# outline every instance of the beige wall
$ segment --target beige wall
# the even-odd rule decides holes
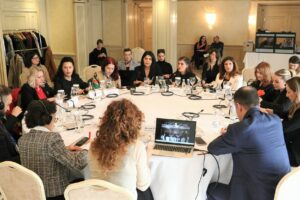
[[[248,0],[233,1],[227,0],[229,1],[180,1],[177,6],[178,8],[178,44],[193,44],[199,40],[200,35],[206,35],[210,44],[214,35],[218,34],[223,42],[228,45],[241,45],[247,40],[248,26],[248,16],[249,8],[250,4]],[[214,26],[210,29],[207,24],[205,18],[205,12],[212,12],[216,13],[216,22]]]
[[[75,34],[74,15],[74,9],[72,0],[47,0],[46,4],[47,8],[48,32],[48,42],[52,49],[54,54],[65,55],[74,55],[76,52]]]
[[[178,45],[177,48],[178,57],[183,55],[191,57],[193,53],[193,46],[199,39],[200,35],[206,35],[209,44],[211,44],[213,36],[218,35],[225,45],[224,56],[231,55],[229,56],[234,56],[240,66],[243,67],[243,61],[244,53],[242,50],[243,43],[248,40],[248,15],[250,7],[250,0],[241,0],[237,1],[231,0],[225,1],[217,0],[215,1],[179,1],[177,6],[178,10],[178,30],[177,41]],[[204,16],[208,12],[216,13],[216,21],[215,26],[209,27]]]

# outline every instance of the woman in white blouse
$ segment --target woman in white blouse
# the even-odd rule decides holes
[[[234,59],[233,57],[228,56],[223,59],[221,64],[220,67],[219,72],[216,77],[215,81],[212,83],[214,87],[218,87],[219,86],[223,87],[224,82],[226,82],[230,85],[232,90],[236,90],[243,86],[243,79],[241,75],[239,73],[237,64]]]
[[[89,165],[91,178],[102,179],[127,189],[131,192],[136,199],[154,200],[150,189],[150,170],[148,166],[146,149],[144,144],[138,140],[142,123],[144,116],[143,114],[133,103],[126,99],[112,102],[107,108],[100,123],[99,129],[96,134],[96,139],[92,142],[89,154]]]

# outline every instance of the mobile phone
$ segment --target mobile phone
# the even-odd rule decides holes
[[[82,137],[79,141],[75,143],[75,146],[81,146],[85,144],[89,139],[88,137]]]

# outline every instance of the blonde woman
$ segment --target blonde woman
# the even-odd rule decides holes
[[[291,102],[287,96],[286,95],[286,81],[290,79],[292,76],[292,72],[286,69],[281,69],[277,71],[276,71],[272,77],[274,90],[276,91],[274,92],[278,94],[276,96],[272,101],[262,100],[260,103],[261,110],[266,112],[269,113],[273,113],[278,115],[279,117],[284,118],[288,113],[291,106]]]
[[[53,83],[50,78],[49,73],[47,69],[44,65],[41,64],[41,58],[38,53],[38,52],[35,51],[26,56],[25,63],[26,68],[23,69],[22,74],[26,76],[28,76],[32,67],[37,67],[42,69],[44,73],[45,82],[51,87],[53,87]]]
[[[286,88],[287,92],[286,95],[290,100],[292,103],[288,116],[283,120],[283,129],[286,143],[288,151],[290,163],[293,166],[299,166],[300,164],[300,77],[294,77],[292,78],[286,82]]]
[[[54,101],[54,92],[52,88],[45,82],[44,73],[43,69],[39,67],[31,67],[27,81],[28,82],[24,84],[21,89],[21,107],[24,112],[27,108],[27,107],[32,100],[40,100],[47,99],[50,101]]]
[[[136,199],[152,200],[153,198],[149,187],[150,185],[150,171],[147,162],[147,155],[145,146],[142,142],[138,140],[144,115],[133,103],[125,99],[112,102],[107,108],[102,119],[95,139],[92,143],[89,153],[89,165],[91,178],[102,179],[123,187],[128,189]]]
[[[260,62],[255,68],[255,75],[256,79],[252,84],[251,82],[251,86],[257,89],[259,97],[266,101],[272,101],[275,97],[276,93],[274,92],[274,88],[272,84],[272,76],[271,67],[269,63],[265,62]]]

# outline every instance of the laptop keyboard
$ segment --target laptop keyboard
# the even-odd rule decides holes
[[[174,152],[190,153],[192,150],[192,148],[184,147],[172,146],[164,145],[160,145],[156,144],[154,147],[154,149],[159,150]]]

